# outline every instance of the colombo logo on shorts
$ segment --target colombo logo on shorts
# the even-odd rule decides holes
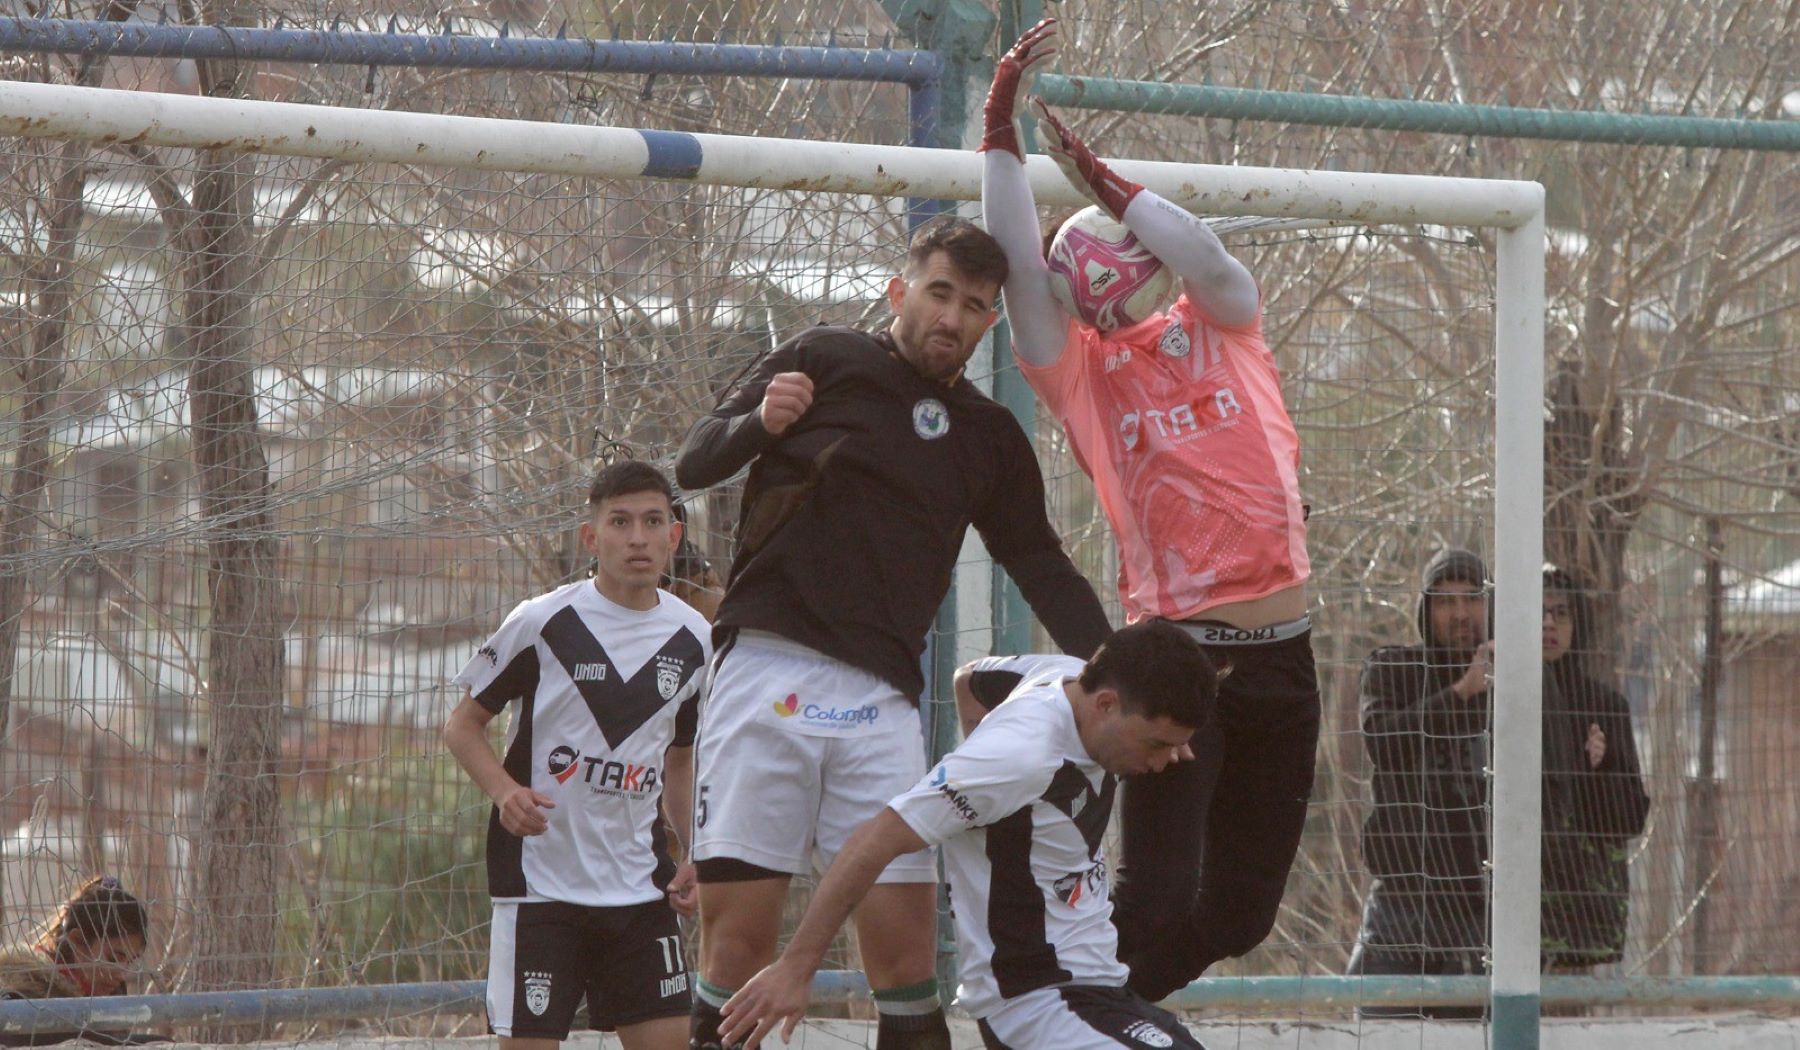
[[[1144,1020],[1138,1020],[1132,1022],[1125,1030],[1125,1034],[1136,1041],[1152,1047],[1165,1048],[1173,1046],[1173,1038],[1165,1031],[1154,1023]]]
[[[829,707],[814,703],[802,703],[796,693],[790,693],[783,699],[774,702],[772,706],[777,716],[783,719],[798,717],[809,723],[846,729],[875,724],[881,712],[877,705],[871,703],[855,707]]]
[[[540,1016],[544,1014],[549,1004],[551,988],[551,977],[549,973],[527,972],[524,978],[524,985],[526,1005],[534,1015]]]

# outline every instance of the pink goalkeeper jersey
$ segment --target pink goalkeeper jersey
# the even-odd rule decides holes
[[[1061,423],[1085,472],[1092,478],[1119,545],[1121,599],[1130,622],[1153,616],[1188,620],[1218,605],[1261,598],[1304,581],[1310,571],[1298,483],[1299,441],[1280,394],[1278,370],[1261,332],[1261,316],[1245,327],[1227,328],[1210,323],[1184,294],[1167,313],[1105,335],[1088,325],[1072,323],[1059,360],[1044,368],[1019,360],[1021,372]]]

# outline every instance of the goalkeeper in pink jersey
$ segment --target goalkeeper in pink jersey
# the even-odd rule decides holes
[[[1180,279],[1180,295],[1168,309],[1130,326],[1103,330],[1092,320],[1068,315],[1054,298],[1016,120],[1034,69],[1055,52],[1056,22],[1048,18],[1027,32],[999,62],[985,111],[983,202],[986,224],[1006,253],[1011,271],[1002,289],[1020,370],[1064,430],[1093,483],[1119,544],[1119,594],[1130,622],[1155,617],[1179,623],[1224,667],[1216,715],[1193,741],[1198,760],[1127,780],[1122,799],[1122,861],[1116,898],[1121,957],[1132,969],[1131,987],[1154,1002],[1187,983],[1219,959],[1247,953],[1270,933],[1300,837],[1313,778],[1321,705],[1309,637],[1305,516],[1298,485],[1299,440],[1283,401],[1276,364],[1263,338],[1260,294],[1253,277],[1200,219],[1110,170],[1037,99],[1031,99],[1047,149],[1078,189],[1121,222]]]

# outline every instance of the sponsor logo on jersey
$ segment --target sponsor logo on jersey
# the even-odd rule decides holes
[[[959,818],[968,823],[973,823],[978,819],[978,815],[968,797],[955,783],[948,780],[947,770],[944,765],[939,764],[929,782],[948,803]]]
[[[1124,446],[1127,451],[1134,450],[1138,443],[1140,434],[1140,417],[1138,412],[1132,412],[1124,415],[1121,419],[1119,429]]]
[[[492,666],[497,667],[499,662],[499,655],[497,649],[491,645],[484,645],[478,651],[478,656],[487,658]]]
[[[1057,900],[1066,905],[1075,905],[1085,896],[1092,898],[1104,897],[1108,889],[1108,870],[1105,860],[1101,859],[1084,871],[1072,872],[1054,880],[1052,888]]]
[[[588,681],[605,681],[609,672],[609,666],[603,662],[588,662],[573,664],[572,680],[577,682]]]
[[[774,702],[772,706],[776,714],[783,719],[798,717],[805,723],[843,729],[852,729],[876,723],[880,715],[880,708],[873,703],[852,707],[837,707],[808,702],[801,702],[796,693],[790,693],[784,699]]]
[[[1111,373],[1117,371],[1132,360],[1132,351],[1128,347],[1115,353],[1109,353],[1105,355],[1103,364],[1105,373]]]
[[[1156,1024],[1146,1020],[1136,1020],[1126,1027],[1125,1034],[1137,1042],[1156,1048],[1166,1048],[1174,1045],[1173,1037]]]
[[[626,798],[647,798],[657,790],[661,774],[657,765],[639,764],[592,756],[583,758],[578,750],[566,745],[558,745],[547,756],[548,771],[559,784],[567,783],[580,773],[582,783],[594,793]]]
[[[584,768],[582,782],[595,794],[634,799],[648,798],[658,790],[660,771],[656,765],[623,762],[616,760],[590,757],[581,761]]]
[[[1223,387],[1214,393],[1210,411],[1203,411],[1198,403],[1182,403],[1164,407],[1132,411],[1122,415],[1118,428],[1126,451],[1135,449],[1146,431],[1153,431],[1159,436],[1178,443],[1197,436],[1207,429],[1221,425],[1231,417],[1242,414],[1243,410],[1231,389]]]
[[[1162,334],[1159,344],[1159,349],[1166,357],[1181,358],[1187,356],[1191,350],[1191,340],[1185,328],[1179,320],[1171,320]]]
[[[656,659],[656,682],[659,694],[665,700],[672,699],[679,689],[685,668],[681,661],[672,657],[658,655]]]
[[[541,1016],[546,1012],[551,994],[551,977],[549,973],[526,972],[524,979],[525,999],[527,1007],[535,1015]]]
[[[550,752],[547,759],[547,769],[558,783],[566,783],[577,771],[580,752],[566,745],[559,745]]]
[[[917,435],[926,440],[934,440],[947,434],[950,427],[949,414],[944,404],[936,398],[923,398],[915,404],[912,411],[912,422]]]

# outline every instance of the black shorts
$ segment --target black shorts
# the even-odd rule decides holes
[[[618,907],[593,907],[557,902],[493,903],[487,995],[489,1026],[494,1034],[519,1038],[567,1039],[575,1012],[585,997],[592,1027],[604,1031],[665,1017],[686,1016],[691,1010],[690,983],[677,916],[666,901]]]

